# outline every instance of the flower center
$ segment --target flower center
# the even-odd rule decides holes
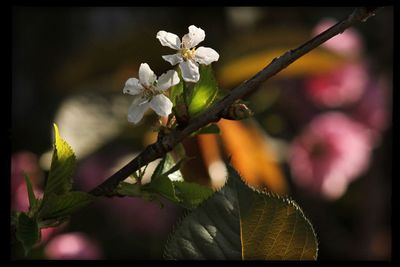
[[[311,153],[310,153],[312,158],[320,158],[325,156],[328,152],[328,148],[325,144],[321,143],[316,143],[311,149]]]
[[[181,52],[182,57],[186,60],[194,59],[196,50],[195,48],[190,49],[186,48],[182,48],[180,52]]]
[[[151,85],[147,87],[143,86],[144,88],[143,92],[142,93],[142,94],[144,98],[149,100],[154,96],[159,94],[161,93],[157,91],[155,87],[156,86],[156,82],[155,80],[154,84]]]

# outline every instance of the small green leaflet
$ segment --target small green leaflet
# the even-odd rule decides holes
[[[16,232],[16,237],[23,245],[26,256],[31,249],[40,239],[40,230],[37,223],[36,219],[28,217],[25,213],[21,213],[18,217],[18,222]]]
[[[195,183],[191,183],[183,181],[183,177],[179,171],[180,167],[186,160],[186,158],[179,160],[176,164],[169,152],[160,162],[155,169],[152,175],[150,183],[142,185],[136,184],[132,184],[124,182],[120,183],[116,191],[119,195],[123,195],[133,197],[140,197],[151,201],[155,199],[157,195],[161,196],[177,204],[189,209],[195,208],[198,205],[213,194],[213,189]]]
[[[141,186],[136,183],[132,184],[133,183],[121,182],[116,189],[118,194],[133,197],[139,197],[142,195]]]
[[[73,191],[62,195],[54,195],[49,196],[46,202],[44,202],[38,214],[38,218],[45,220],[57,218],[71,215],[72,213],[85,206],[91,203],[95,198],[95,197],[87,193],[78,191]]]
[[[180,68],[176,68],[178,69],[176,70],[179,76],[180,80],[180,81],[177,85],[173,86],[169,89],[169,97],[174,107],[178,105],[179,104],[186,104],[186,102],[184,96],[184,88],[186,85],[181,75],[181,73]]]
[[[205,201],[196,209],[185,217],[170,238],[165,248],[164,255],[166,259],[174,259],[243,260],[315,260],[317,256],[317,243],[314,231],[310,223],[296,203],[290,200],[268,193],[256,191],[247,186],[232,167],[228,165],[228,180],[224,187]]]
[[[160,175],[152,179],[150,183],[143,186],[143,190],[150,192],[155,192],[168,199],[172,201],[173,202],[179,202],[179,200],[176,195],[174,187],[171,180],[166,176],[164,175]]]
[[[29,201],[29,211],[31,212],[35,212],[35,211],[38,207],[37,208],[38,202],[35,196],[31,182],[28,176],[24,173],[24,176],[27,188],[28,195]]]
[[[214,192],[211,188],[194,183],[181,181],[173,181],[173,185],[175,189],[175,193],[181,201],[181,205],[188,209],[192,209],[196,207],[201,204],[204,200],[208,199]]]
[[[213,73],[213,70],[211,64],[209,65],[199,65],[200,80],[194,85],[193,91],[188,102],[188,110],[191,117],[195,116],[204,111],[213,103],[218,93],[218,85]]]
[[[54,134],[55,138],[53,154],[50,171],[48,177],[45,189],[44,196],[44,201],[46,201],[46,197],[52,194],[60,195],[66,193],[70,191],[72,187],[72,176],[75,169],[76,163],[76,159],[74,153],[71,148],[67,142],[63,140],[59,134],[58,128],[56,124],[54,124]]]

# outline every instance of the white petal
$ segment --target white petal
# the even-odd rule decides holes
[[[181,70],[183,79],[187,82],[196,82],[199,80],[200,76],[198,66],[198,64],[192,60],[186,60],[188,61],[184,61],[179,64]]]
[[[160,116],[167,116],[171,113],[173,104],[172,103],[169,98],[161,94],[153,97],[150,102],[150,107]]]
[[[166,90],[171,87],[179,83],[180,81],[178,74],[175,70],[170,70],[163,74],[159,77],[158,82],[156,87],[158,91],[162,91]]]
[[[149,108],[150,104],[149,102],[143,102],[146,100],[141,97],[136,97],[133,101],[128,110],[128,121],[133,123],[136,124],[142,119],[144,114],[148,108]]]
[[[208,65],[215,61],[218,61],[219,57],[219,55],[214,49],[206,47],[200,47],[196,49],[195,58],[196,61],[201,64]]]
[[[143,86],[140,84],[138,79],[134,78],[129,78],[127,81],[123,90],[123,93],[128,94],[135,95],[140,94],[143,89]]]
[[[182,61],[183,61],[182,56],[179,54],[175,54],[171,55],[164,55],[161,57],[172,65],[175,65]]]
[[[192,25],[190,26],[189,27],[189,33],[184,35],[184,36],[182,39],[183,46],[186,48],[190,48],[194,47],[204,40],[205,38],[205,34],[204,30],[193,25]]]
[[[152,71],[147,63],[143,63],[140,65],[139,72],[139,77],[140,83],[146,87],[148,87],[153,84],[156,80],[157,78],[153,71]]]
[[[160,42],[163,46],[167,46],[173,49],[178,50],[180,49],[181,42],[179,37],[176,35],[175,34],[164,31],[159,31],[156,36],[157,40],[158,38]]]

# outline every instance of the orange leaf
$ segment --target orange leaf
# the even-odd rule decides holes
[[[265,187],[269,190],[276,193],[281,194],[287,193],[287,184],[281,169],[276,160],[267,140],[255,123],[245,123],[241,121],[231,121],[222,119],[218,124],[221,130],[221,134],[222,140],[226,153],[231,156],[231,160],[233,165],[249,185],[261,189]]]

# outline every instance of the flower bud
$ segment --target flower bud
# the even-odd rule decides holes
[[[240,120],[248,118],[253,115],[253,113],[244,103],[236,102],[229,107],[229,108],[225,110],[222,116],[222,118],[232,120]]]

